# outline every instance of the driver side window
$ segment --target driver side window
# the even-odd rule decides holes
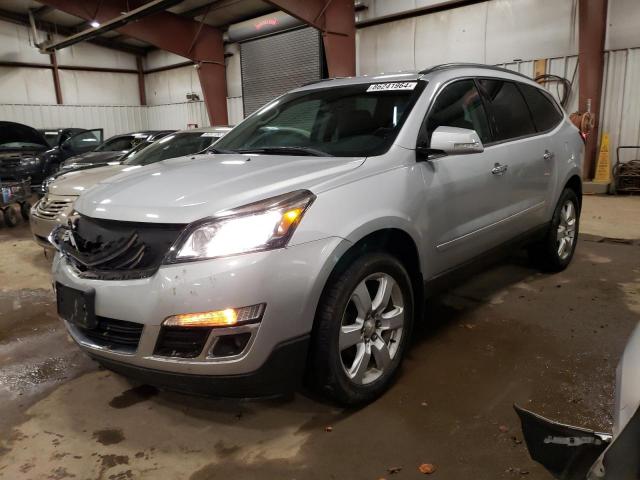
[[[486,114],[482,100],[473,80],[469,79],[455,82],[446,86],[438,95],[428,115],[421,132],[421,139],[426,143],[430,142],[432,133],[437,127],[444,126],[455,127],[475,130],[484,144],[491,142],[491,134]]]

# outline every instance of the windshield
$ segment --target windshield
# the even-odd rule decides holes
[[[215,145],[215,150],[222,152],[231,151],[286,154],[304,154],[336,156],[374,156],[386,152],[391,145],[415,102],[426,85],[423,81],[370,83],[299,92],[285,95],[268,104],[235,128]]]
[[[107,140],[101,145],[94,150],[97,151],[128,151],[130,150],[139,143],[144,141],[146,138],[146,136],[129,135],[123,135],[121,136],[113,137]]]
[[[220,134],[213,132],[184,132],[169,135],[154,143],[149,147],[130,156],[123,163],[129,165],[146,165],[168,159],[196,153],[205,149],[217,140]]]
[[[142,150],[153,144],[153,141],[144,140],[146,141],[141,142],[136,145],[127,153],[123,156],[119,158],[119,162],[123,164],[129,164],[128,162],[138,155]]]

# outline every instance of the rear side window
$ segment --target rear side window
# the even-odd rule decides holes
[[[483,143],[489,143],[491,139],[490,130],[482,100],[473,80],[461,80],[446,86],[436,99],[429,113],[426,123],[426,141],[430,141],[432,133],[437,127],[444,126],[455,127],[475,130]]]
[[[519,86],[532,114],[535,125],[538,132],[544,132],[552,129],[559,124],[563,117],[559,110],[543,91],[533,86],[523,84],[519,84]]]
[[[515,84],[511,82],[491,79],[480,79],[479,83],[487,100],[489,107],[489,116],[494,129],[494,141],[504,141],[536,133],[529,110],[522,95]]]

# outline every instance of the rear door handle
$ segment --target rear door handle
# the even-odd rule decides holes
[[[543,157],[544,160],[550,160],[554,157],[554,153],[547,150],[545,150]]]
[[[501,165],[500,163],[496,163],[491,171],[492,174],[497,175],[503,175],[507,170],[508,166],[506,165]]]

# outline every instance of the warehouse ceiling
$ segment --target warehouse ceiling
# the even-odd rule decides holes
[[[228,25],[273,12],[278,10],[265,1],[259,0],[184,0],[166,10],[173,13],[223,29]],[[53,34],[68,36],[90,28],[89,22],[34,0],[0,0],[0,20],[5,20],[29,26],[29,10],[33,14],[37,26],[40,30]],[[112,30],[104,33],[92,39],[92,43],[134,54],[143,55],[156,48],[148,43],[127,36]]]

